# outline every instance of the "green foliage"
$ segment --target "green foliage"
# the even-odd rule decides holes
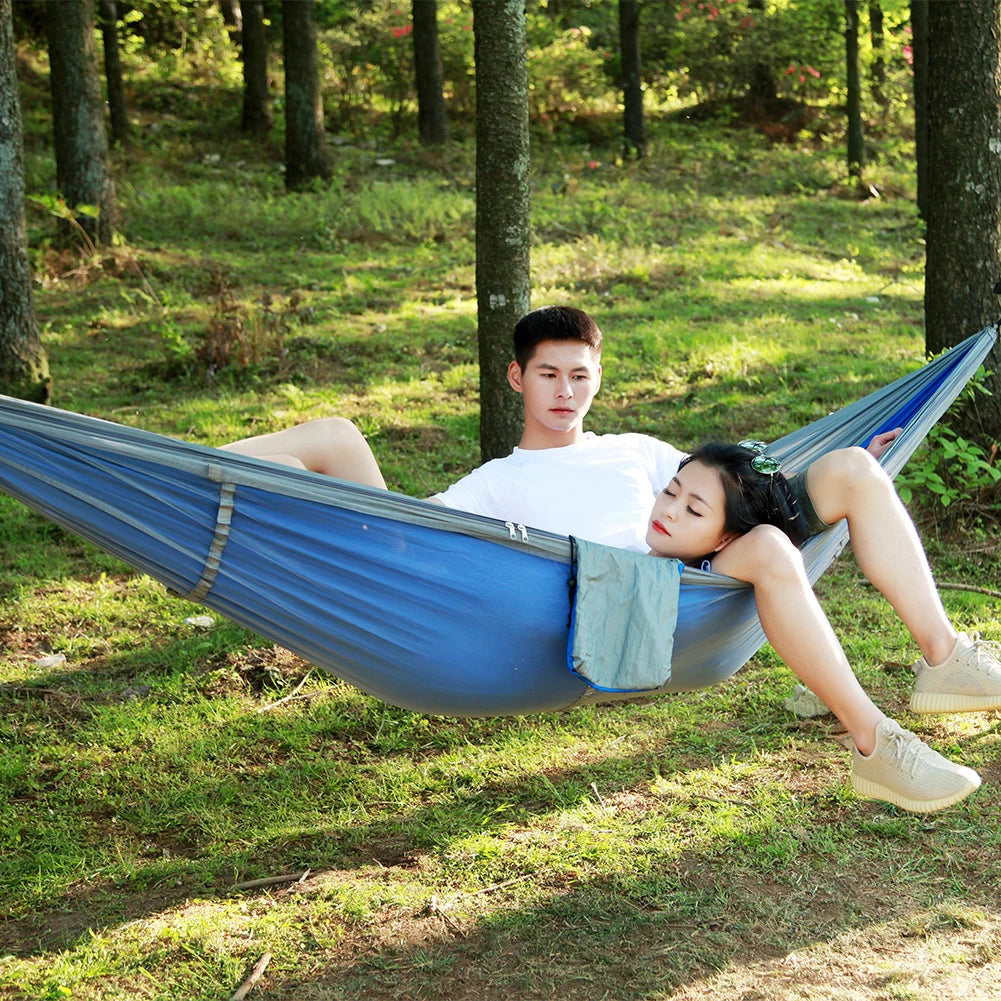
[[[572,120],[583,113],[604,107],[608,103],[609,92],[608,79],[604,69],[606,61],[612,57],[610,52],[597,52],[591,45],[591,31],[586,27],[572,27],[560,32],[547,32],[544,39],[536,32],[528,53],[529,104],[532,120],[550,130],[559,122]]]
[[[950,419],[975,408],[978,395],[992,396],[987,384],[988,374],[982,365],[977,373],[938,424],[931,429],[925,441],[897,479],[900,497],[908,504],[915,503],[927,509],[937,506],[950,509],[951,522],[971,515],[990,516],[992,521],[1001,522],[1001,464],[999,460],[999,443],[994,443],[990,452],[983,445],[960,436],[951,425]],[[937,521],[944,517],[939,511]]]

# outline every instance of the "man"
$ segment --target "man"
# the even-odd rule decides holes
[[[430,500],[447,506],[601,543],[644,551],[648,516],[655,496],[676,473],[682,453],[664,442],[641,434],[595,435],[582,426],[601,383],[601,332],[588,314],[568,307],[543,307],[521,318],[514,331],[515,359],[508,368],[508,382],[524,399],[525,421],[520,445],[507,457],[491,460]],[[713,560],[713,571],[751,583],[764,632],[778,655],[843,722],[854,742],[852,784],[861,795],[887,800],[911,811],[933,811],[960,801],[978,788],[981,778],[971,769],[951,763],[880,712],[862,689],[810,586],[799,552],[781,531],[763,524],[729,543]],[[847,519],[856,560],[871,582],[883,593],[913,636],[921,652],[911,708],[918,713],[1001,709],[1001,666],[996,645],[956,632],[942,607],[918,536],[890,481],[876,460],[897,433],[878,436],[869,449],[841,449],[817,459],[805,473],[804,512],[816,527]],[[350,422],[335,417],[231,444],[228,449],[383,488],[386,484],[366,441]]]

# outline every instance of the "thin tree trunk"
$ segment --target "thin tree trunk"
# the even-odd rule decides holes
[[[619,0],[620,47],[623,84],[624,112],[624,136],[627,153],[641,157],[645,155],[647,142],[644,118],[639,19],[640,15],[638,0]]]
[[[858,0],[845,0],[845,39],[848,131],[847,138],[847,164],[849,177],[856,181],[861,179],[864,159],[859,58],[859,31]]]
[[[444,144],[448,139],[449,128],[442,88],[442,70],[439,44],[436,0],[412,0],[413,39],[416,85],[418,100],[418,120],[419,136],[422,143],[431,146]]]
[[[50,400],[52,383],[33,306],[30,267],[28,258],[24,205],[24,175],[23,142],[13,34],[11,0],[0,0],[0,393],[45,404]]]
[[[528,311],[530,291],[530,225],[528,99],[525,8],[522,0],[473,0],[473,11],[476,87],[476,277],[481,406],[480,441],[483,461],[509,453],[520,437],[523,421],[521,401],[508,387],[506,371],[513,354],[512,333],[515,323]]]
[[[118,33],[118,15],[117,0],[100,0],[99,8],[104,60],[106,85],[110,119],[112,141],[121,146],[128,146],[129,134],[129,122],[119,56]]]
[[[251,134],[264,135],[270,130],[272,123],[268,82],[268,45],[264,19],[264,0],[242,0],[242,53],[244,88],[241,128]]]
[[[57,186],[71,209],[84,205],[96,207],[97,218],[81,213],[75,220],[96,244],[109,243],[119,221],[114,185],[110,168],[102,98],[97,70],[94,37],[94,0],[62,0],[46,7],[46,22],[49,47]]]
[[[915,148],[917,188],[917,202],[920,214],[927,220],[928,158],[928,18],[929,0],[910,0],[910,16],[912,33],[913,87],[914,102]]]
[[[324,129],[313,0],[286,0],[282,5],[283,27],[283,54],[285,74],[286,185],[289,190],[302,189],[317,179],[330,178],[330,169],[324,148]]]
[[[883,12],[879,0],[869,0],[868,9],[870,36],[872,52],[872,66],[871,75],[872,85],[871,92],[873,101],[879,108],[881,112],[885,112],[885,69]]]

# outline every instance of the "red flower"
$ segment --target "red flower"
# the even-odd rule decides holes
[[[412,30],[412,24],[408,24],[401,27],[393,27],[391,30],[392,36],[398,39],[405,37],[410,34]]]

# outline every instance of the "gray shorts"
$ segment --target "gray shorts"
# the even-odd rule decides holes
[[[786,476],[791,492],[799,506],[809,532],[811,536],[825,530],[831,526],[820,518],[815,509],[807,489],[807,475],[805,470]]]

